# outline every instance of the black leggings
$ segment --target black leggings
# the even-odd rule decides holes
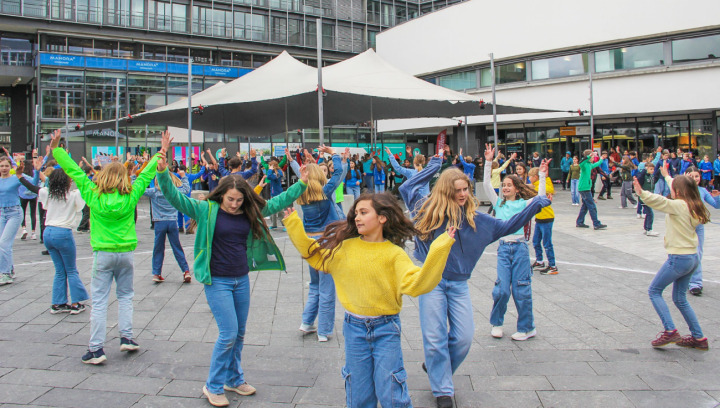
[[[23,217],[21,226],[24,228],[26,227],[25,217],[26,219],[26,209],[29,202],[30,206],[31,222],[32,230],[34,231],[36,227],[36,218],[37,198],[29,199],[25,199],[21,198],[20,200],[23,211]]]

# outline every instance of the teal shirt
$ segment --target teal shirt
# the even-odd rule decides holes
[[[494,207],[495,213],[495,217],[502,220],[508,220],[515,215],[519,213],[526,208],[528,200],[523,199],[519,199],[512,201],[507,201],[502,205],[502,199],[499,199],[496,206]],[[524,228],[521,229],[513,233],[513,235],[524,235]]]

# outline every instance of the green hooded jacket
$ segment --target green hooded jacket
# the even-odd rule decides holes
[[[170,204],[184,214],[194,219],[197,223],[196,237],[194,247],[194,274],[197,281],[207,285],[211,285],[210,261],[216,221],[220,204],[210,200],[201,201],[187,197],[179,193],[172,182],[167,169],[157,173],[157,179],[161,189]],[[270,233],[256,240],[250,231],[247,240],[247,258],[250,271],[272,270],[285,270],[285,263],[280,250],[274,242]],[[300,197],[307,187],[304,182],[300,181],[279,195],[269,200],[261,211],[263,216],[273,214],[293,205],[294,201]]]
[[[52,152],[54,158],[69,177],[74,180],[84,201],[90,209],[90,220],[92,227],[90,242],[94,251],[115,252],[130,252],[136,250],[137,242],[134,214],[138,202],[155,175],[158,157],[156,153],[132,185],[132,190],[130,194],[120,194],[116,191],[108,194],[98,194],[96,184],[89,180],[84,171],[74,162],[63,148],[55,148]]]
[[[593,169],[600,166],[602,162],[602,159],[595,163],[591,163],[590,160],[591,156],[588,156],[579,163],[580,167],[580,175],[578,185],[578,192],[589,191],[591,188],[591,181],[590,176]]]

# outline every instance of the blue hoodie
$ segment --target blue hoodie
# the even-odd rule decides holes
[[[525,209],[506,221],[497,219],[480,211],[476,211],[474,218],[476,229],[472,229],[465,219],[456,233],[456,240],[451,249],[443,274],[443,278],[452,281],[463,281],[469,279],[475,266],[487,246],[493,242],[520,229],[528,222],[544,207],[550,205],[550,200],[545,197],[537,197],[530,202]],[[399,189],[401,195],[411,213],[413,218],[427,198],[419,193],[420,187],[428,182],[442,166],[442,158],[433,157],[425,169],[412,179],[405,182]],[[446,229],[447,219],[440,227],[432,232],[429,240],[425,241],[415,238],[416,247],[414,253],[415,258],[422,262],[426,259],[432,241]]]

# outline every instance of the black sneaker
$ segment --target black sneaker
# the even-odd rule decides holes
[[[82,356],[82,362],[86,364],[91,364],[95,365],[100,364],[107,360],[104,352],[102,348],[98,350],[93,352],[93,351],[88,350],[86,354]]]
[[[600,225],[594,226],[595,231],[596,230],[603,230],[607,229],[607,225],[603,224],[598,224]]]
[[[601,200],[606,200],[605,197],[601,196],[597,196],[599,197],[596,199]]]
[[[576,224],[576,227],[579,228],[589,228],[589,226],[585,224]]]
[[[51,314],[68,313],[72,312],[71,311],[71,306],[66,304],[63,304],[59,305],[52,305],[50,311]]]
[[[49,255],[49,251],[47,250],[43,250],[42,253],[42,255]]]
[[[441,397],[437,397],[436,401],[437,405],[437,408],[453,408],[453,406],[452,397],[448,396],[439,396]]]
[[[558,272],[558,268],[555,266],[547,266],[547,267],[540,270],[539,273],[542,275],[556,275],[560,272]]]
[[[423,370],[426,374],[427,372],[427,368],[425,362],[423,362],[421,367],[422,367]]]
[[[72,315],[76,315],[85,311],[86,310],[86,306],[81,303],[76,304],[78,305],[70,305],[69,308],[69,313]]]
[[[137,351],[139,348],[139,346],[134,340],[126,338],[122,337],[124,338],[121,338],[121,342],[120,351]]]
[[[695,296],[701,296],[702,294],[702,288],[696,287],[695,288],[691,288],[689,291],[689,293]]]

